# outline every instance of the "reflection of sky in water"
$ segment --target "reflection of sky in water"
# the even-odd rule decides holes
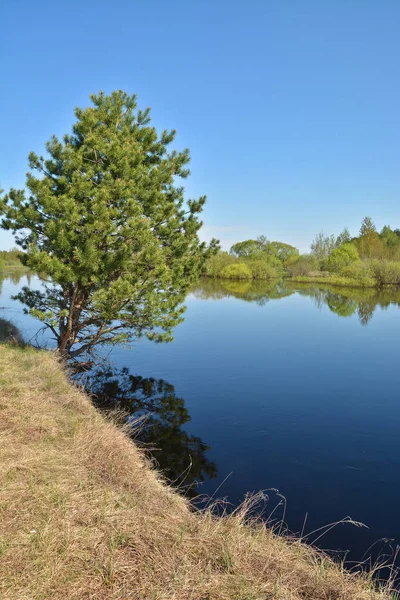
[[[176,395],[183,398],[192,420],[184,427],[210,446],[209,458],[217,462],[218,479],[203,483],[200,492],[211,493],[232,472],[217,494],[237,502],[248,491],[277,487],[288,499],[287,521],[292,529],[301,529],[304,516],[308,513],[308,529],[348,516],[370,525],[370,530],[356,530],[341,527],[322,541],[331,547],[365,548],[380,537],[394,538],[400,543],[400,514],[398,510],[400,491],[400,372],[398,364],[398,347],[400,336],[400,313],[397,306],[377,307],[367,326],[362,326],[357,311],[346,317],[333,313],[338,299],[333,296],[331,307],[308,296],[303,291],[261,305],[230,296],[217,300],[199,298],[199,294],[188,296],[185,322],[176,329],[174,344],[158,344],[142,341],[131,348],[114,348],[112,358],[116,364],[144,377],[162,378],[175,386]],[[29,339],[37,328],[36,322],[21,313],[21,307],[13,304],[9,299],[25,281],[21,279],[20,286],[4,281],[0,305],[10,307],[0,315],[11,319]],[[35,277],[32,285],[39,285]]]
[[[13,275],[14,282],[11,278],[4,279],[0,287],[0,317],[8,319],[19,328],[25,340],[35,342],[34,336],[39,335],[36,339],[38,344],[53,347],[54,343],[51,339],[51,333],[47,331],[37,334],[42,326],[41,322],[24,313],[22,304],[11,298],[20,291],[22,287],[28,285],[33,289],[40,289],[41,284],[40,279],[36,276],[30,276],[22,275],[17,284],[18,275]]]

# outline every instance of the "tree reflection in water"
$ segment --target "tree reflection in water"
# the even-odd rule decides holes
[[[13,270],[9,268],[8,270],[0,271],[0,294],[1,294],[4,281],[9,280],[15,285],[17,285],[23,277],[27,277],[27,285],[30,285],[32,275],[28,272],[21,269],[17,269]]]
[[[305,296],[311,297],[319,308],[325,305],[327,305],[331,311],[341,317],[349,317],[357,313],[361,326],[366,326],[370,322],[377,307],[385,310],[391,305],[400,307],[400,292],[399,288],[394,286],[382,289],[370,288],[349,288],[341,287],[308,285],[303,287],[294,287],[293,291]]]
[[[100,370],[89,376],[85,386],[92,396],[96,406],[103,410],[117,410],[122,412],[121,420],[127,420],[133,425],[132,432],[133,439],[148,450],[159,468],[170,482],[182,489],[188,497],[199,494],[196,484],[208,478],[214,478],[218,475],[215,463],[207,458],[206,453],[209,448],[199,437],[189,434],[181,428],[190,420],[190,416],[182,398],[176,396],[174,386],[162,379],[146,378],[131,374],[127,368],[119,370],[108,369]]]
[[[375,288],[354,288],[338,287],[320,284],[301,284],[292,282],[288,279],[265,281],[254,281],[250,280],[236,281],[210,278],[201,280],[193,289],[192,293],[197,297],[203,299],[221,299],[225,297],[234,297],[247,302],[254,302],[261,307],[271,300],[277,300],[295,294],[310,297],[317,308],[328,307],[330,311],[341,317],[348,317],[357,314],[361,325],[366,326],[371,319],[377,307],[385,309],[390,305],[400,306],[400,288],[393,286],[379,289]]]

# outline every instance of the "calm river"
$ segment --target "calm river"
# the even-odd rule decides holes
[[[303,533],[311,543],[321,535],[311,531],[349,516],[369,528],[339,525],[317,541],[320,547],[351,551],[347,558],[360,560],[371,544],[373,557],[400,544],[400,375],[398,350],[400,343],[400,291],[355,290],[283,283],[214,282],[208,279],[197,286],[187,298],[186,321],[176,329],[174,343],[159,345],[144,341],[127,348],[115,348],[110,355],[114,371],[104,370],[90,385],[98,393],[99,403],[110,407],[115,400],[135,416],[148,415],[139,423],[138,440],[149,448],[168,477],[178,483],[186,494],[226,498],[233,506],[241,502],[247,492],[276,489],[285,497],[285,501],[274,491],[267,492],[270,499],[263,514],[279,521],[282,517],[290,531]],[[15,322],[27,340],[31,340],[41,324],[22,313],[22,306],[10,299],[23,285],[40,286],[39,279],[15,276],[3,279],[0,296],[0,316]],[[46,334],[38,337],[38,343],[52,345]],[[194,480],[203,481],[194,488]]]

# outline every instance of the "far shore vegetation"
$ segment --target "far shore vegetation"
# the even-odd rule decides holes
[[[6,271],[26,271],[28,270],[22,263],[23,253],[18,249],[7,250],[0,251],[0,273]]]
[[[347,228],[338,236],[319,233],[311,244],[310,254],[300,254],[297,248],[282,242],[270,241],[264,236],[239,242],[233,245],[229,252],[221,251],[209,258],[203,275],[214,278],[241,280],[262,280],[289,277],[294,281],[300,283],[321,283],[349,287],[377,287],[400,284],[400,229],[393,229],[387,225],[379,233],[370,217],[365,217],[362,221],[358,237],[351,237]]]

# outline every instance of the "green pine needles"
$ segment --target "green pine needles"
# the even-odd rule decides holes
[[[143,336],[156,341],[171,341],[173,328],[183,319],[185,293],[202,270],[205,260],[218,249],[216,239],[208,245],[199,241],[198,232],[202,224],[198,217],[207,198],[185,201],[183,187],[176,185],[177,180],[188,177],[189,151],[168,150],[175,139],[175,131],[163,131],[160,135],[150,124],[150,109],[138,110],[136,98],[118,90],[108,95],[101,93],[91,96],[92,107],[75,110],[76,120],[71,135],[65,135],[62,141],[53,136],[46,145],[48,159],[31,153],[28,161],[33,172],[27,174],[26,186],[29,192],[13,189],[0,199],[0,211],[3,215],[2,227],[17,233],[17,243],[24,250],[23,261],[29,268],[46,276],[47,282],[40,291],[24,288],[17,298],[27,306],[27,311],[41,320],[53,333],[62,357],[73,359],[92,351],[98,344],[128,342]]]

